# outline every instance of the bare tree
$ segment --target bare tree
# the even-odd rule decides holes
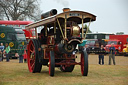
[[[4,17],[4,12],[2,8],[0,6],[0,20],[3,20],[4,19],[3,15]]]
[[[29,19],[36,20],[37,20],[41,17],[37,17],[37,13],[40,13],[39,5],[38,0],[0,0],[0,8],[3,8],[0,10],[4,11],[2,13],[4,12],[4,14],[8,20],[25,20],[29,18]]]

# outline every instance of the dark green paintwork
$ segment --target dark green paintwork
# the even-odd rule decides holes
[[[15,44],[14,45],[12,48],[10,45],[11,51],[12,52],[10,52],[12,57],[14,57],[14,54],[19,50],[18,47],[20,45],[24,42],[24,48],[22,49],[25,49],[27,43],[25,37],[21,40],[18,40],[17,34],[23,34],[24,36],[24,31],[23,33],[22,28],[15,27],[1,26],[0,24],[0,43],[3,43],[5,47],[5,43],[9,43],[8,44],[11,42]],[[6,34],[5,35],[5,37],[2,37],[1,34],[2,33]],[[10,37],[9,39],[10,35],[12,35],[11,40]],[[18,31],[14,30],[16,29],[20,30]]]

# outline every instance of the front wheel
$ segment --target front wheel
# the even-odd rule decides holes
[[[86,51],[82,51],[81,56],[81,72],[83,76],[87,76],[88,74],[88,55]]]
[[[55,66],[55,59],[54,52],[52,51],[50,51],[49,62],[49,74],[50,76],[54,76]]]

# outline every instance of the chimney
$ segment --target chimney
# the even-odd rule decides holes
[[[63,8],[63,12],[67,12],[71,10],[68,8]]]

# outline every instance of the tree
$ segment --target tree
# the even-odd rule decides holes
[[[117,32],[116,35],[120,35],[124,34],[124,32]]]
[[[0,8],[3,8],[0,10],[4,11],[2,13],[5,17],[6,15],[7,20],[25,20],[29,18],[30,19],[34,20],[38,20],[40,17],[37,16],[37,12],[39,15],[40,12],[38,0],[0,0]]]
[[[87,29],[87,27],[88,27],[85,23],[84,29],[88,30]],[[92,32],[89,28],[87,33],[92,33]]]
[[[3,18],[4,14],[4,12],[2,8],[0,6],[0,20],[1,20],[5,19]]]

